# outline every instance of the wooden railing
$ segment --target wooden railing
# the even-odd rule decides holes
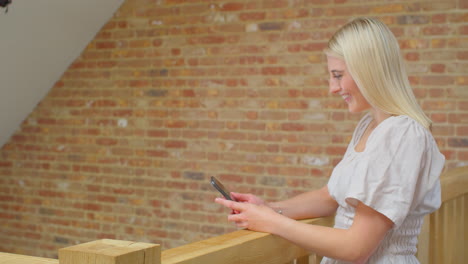
[[[419,237],[418,258],[422,264],[434,264],[445,263],[449,264],[468,263],[468,171],[468,167],[460,167],[449,171],[441,176],[442,202],[441,208],[435,212],[425,217],[424,223]]]
[[[299,264],[316,263],[320,262],[320,257],[310,253],[279,237],[270,234],[243,230],[238,231],[171,249],[161,252],[159,245],[153,244],[113,240],[100,240],[65,248],[59,250],[59,260],[34,257],[5,253],[0,253],[0,264],[6,264],[165,264],[257,264],[261,263],[276,264],[295,263]],[[442,206],[438,211],[426,217],[421,234],[417,256],[422,264],[433,264],[437,263],[458,264],[468,263],[468,205],[468,166],[451,170],[441,177],[442,197]],[[333,226],[333,217],[317,219],[303,221],[307,223],[328,226]]]

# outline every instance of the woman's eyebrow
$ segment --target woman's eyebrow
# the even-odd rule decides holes
[[[339,70],[331,70],[331,73],[342,73],[345,71]]]

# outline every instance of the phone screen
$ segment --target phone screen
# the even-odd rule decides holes
[[[226,189],[222,183],[214,177],[212,176],[210,181],[213,187],[217,189],[225,198],[229,200],[235,201],[237,200],[233,199],[230,195],[230,192]]]

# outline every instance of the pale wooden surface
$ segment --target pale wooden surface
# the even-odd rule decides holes
[[[310,264],[309,260],[309,256],[303,256],[305,257],[301,257],[296,260],[296,264]]]
[[[160,246],[155,244],[143,243],[139,243],[128,241],[112,240],[108,239],[104,239],[65,248],[59,250],[59,256],[60,264],[142,264],[160,264]]]
[[[468,247],[468,235],[467,231],[468,227],[467,223],[468,219],[468,195],[464,195],[444,203],[438,212],[435,213],[431,218],[431,222],[434,228],[430,230],[431,234],[429,257],[429,264],[446,263],[468,263],[468,257],[467,253]]]
[[[466,167],[461,167],[453,169],[449,171],[441,176],[442,201],[445,202],[455,198],[462,195],[466,195],[468,191],[468,166]]]
[[[37,257],[21,255],[16,254],[4,253],[0,252],[0,264],[59,264],[59,261],[56,259],[41,258]]]
[[[261,263],[270,264],[282,264],[287,263],[295,259],[300,258],[303,264],[304,259],[302,257],[310,255],[310,253],[292,244],[286,240],[270,234],[250,231],[246,230],[240,230],[235,232],[172,249],[166,250],[162,252],[162,263],[167,264],[214,264],[218,263],[229,264],[257,264]],[[304,220],[304,222],[312,224],[331,226],[333,223],[333,217],[309,220]]]
[[[468,263],[468,167],[461,167],[449,171],[441,176],[442,201],[442,205],[440,209],[434,213],[426,217],[419,239],[418,252],[417,256],[421,264],[437,264],[441,263],[458,264],[463,264]]]
[[[431,226],[431,216],[427,214],[424,218],[423,226],[422,226],[420,234],[418,238],[418,248],[417,253],[416,255],[421,264],[427,264],[429,263],[430,249],[430,242],[431,238],[430,234],[431,234],[430,230]]]

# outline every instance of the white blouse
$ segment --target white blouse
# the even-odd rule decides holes
[[[445,162],[445,158],[440,152],[435,141],[430,132],[416,121],[407,116],[393,116],[386,119],[373,130],[367,141],[365,150],[361,152],[355,151],[355,147],[367,127],[372,120],[372,116],[368,113],[360,121],[353,135],[352,139],[342,160],[335,168],[328,183],[329,192],[339,205],[335,219],[335,228],[348,229],[354,220],[356,202],[360,201],[389,218],[394,224],[367,263],[419,263],[415,256],[417,242],[424,216],[438,209],[441,203],[440,183],[439,178]],[[346,262],[323,258],[321,264],[342,263]]]

